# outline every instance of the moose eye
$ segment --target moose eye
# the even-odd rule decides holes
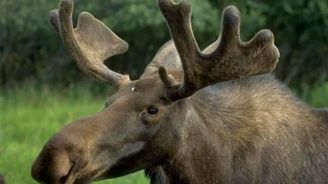
[[[159,111],[157,108],[153,107],[148,107],[147,111],[148,113],[149,114],[154,115],[158,113]]]

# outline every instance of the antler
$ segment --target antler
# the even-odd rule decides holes
[[[59,9],[52,10],[50,13],[50,21],[57,32],[59,32],[64,43],[77,63],[80,69],[92,77],[96,79],[114,86],[117,87],[125,80],[129,80],[129,77],[115,72],[111,70],[104,64],[104,60],[114,55],[126,52],[128,48],[128,44],[120,38],[100,21],[87,12],[83,12],[79,15],[77,27],[74,30],[72,22],[72,15],[74,4],[73,0],[61,0],[60,2]]]
[[[219,82],[240,78],[246,76],[261,74],[273,71],[278,61],[279,56],[279,52],[274,43],[274,37],[271,31],[267,30],[260,30],[249,42],[242,42],[240,39],[240,12],[235,6],[229,6],[223,11],[222,26],[221,34],[219,38],[219,43],[212,53],[205,54],[200,51],[192,30],[191,23],[191,5],[185,0],[178,4],[175,3],[170,0],[158,0],[158,4],[161,11],[167,22],[170,32],[180,56],[184,72],[184,78],[182,83],[178,86],[172,86],[172,77],[168,75],[166,70],[163,66],[159,70],[159,74],[162,80],[169,88],[169,94],[172,99],[176,100],[187,97],[191,95],[198,90],[209,85]]]

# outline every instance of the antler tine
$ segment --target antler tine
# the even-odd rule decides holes
[[[240,40],[240,12],[235,6],[229,6],[224,9],[222,17],[222,27],[219,44],[213,53],[208,54],[211,65],[211,67],[215,73],[211,73],[210,77],[213,82],[217,82],[229,80],[247,76],[261,74],[271,72],[273,71],[278,61],[279,55],[279,51],[275,46],[273,33],[269,30],[260,30],[249,42],[244,42]]]
[[[221,29],[221,33],[220,44],[218,48],[219,49],[224,49],[232,46],[237,44],[240,40],[240,14],[239,10],[235,7],[234,6],[230,6],[226,8],[225,8],[223,12],[222,24]]]
[[[53,27],[58,34],[60,34],[59,26],[59,22],[58,9],[53,9],[55,10],[51,10],[49,14],[50,20],[50,22]]]
[[[60,33],[62,39],[65,45],[68,49],[82,71],[94,78],[101,81],[117,87],[124,81],[129,79],[129,77],[115,72],[111,70],[104,64],[104,60],[114,55],[124,53],[128,48],[128,44],[121,39],[100,21],[87,12],[83,12],[79,15],[77,27],[74,30],[72,20],[72,16],[74,4],[73,0],[60,0],[59,10],[52,10],[50,13],[50,21],[56,31]]]
[[[192,30],[191,19],[191,7],[190,3],[186,0],[184,0],[179,3],[175,3],[171,0],[158,0],[158,4],[161,11],[167,22],[170,32],[175,44],[182,62],[184,73],[184,79],[183,84],[178,92],[179,96],[183,96],[187,93],[196,90],[199,86],[193,82],[199,81],[200,69],[199,71],[192,68],[201,68],[203,63],[199,63],[198,59],[200,56],[200,51]],[[163,72],[161,75],[164,79],[165,76]],[[166,80],[169,81],[169,79]]]
[[[189,54],[191,50],[194,52],[198,50],[198,46],[196,41],[195,40],[191,26],[191,6],[189,2],[185,0],[184,0],[178,4],[175,3],[170,0],[158,0],[158,4],[162,13],[166,19],[172,36],[177,47],[177,49],[181,51],[181,55],[185,54],[187,54],[182,51],[186,51],[188,48],[188,52]]]
[[[200,52],[192,31],[191,22],[191,5],[184,0],[179,5],[169,0],[158,0],[159,6],[166,20],[181,60],[184,73],[184,81],[178,86],[170,87],[168,92],[172,100],[176,100],[187,97],[191,95],[198,90],[202,88],[215,83],[239,78],[245,76],[255,75],[270,72],[275,68],[280,53],[273,43],[273,35],[271,31],[267,30],[262,30],[255,35],[253,39],[248,42],[242,42],[240,39],[240,12],[236,7],[232,6],[227,7],[223,12],[222,19],[222,29],[218,44],[212,44],[204,53]],[[160,77],[164,84],[172,83],[169,75],[162,67],[159,72]],[[208,53],[209,49],[214,52]]]

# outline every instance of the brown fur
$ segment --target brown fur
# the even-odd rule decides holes
[[[326,183],[328,179],[328,127],[322,120],[323,116],[316,115],[311,108],[300,102],[283,86],[269,76],[264,75],[225,83],[209,87],[201,91],[190,99],[192,105],[188,105],[185,111],[189,111],[189,117],[184,128],[187,133],[186,138],[182,138],[181,148],[177,155],[166,163],[164,167],[171,179],[171,183]]]

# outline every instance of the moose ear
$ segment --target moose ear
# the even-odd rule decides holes
[[[160,66],[158,70],[161,81],[168,87],[172,87],[179,84],[177,82],[176,80],[172,75],[168,74],[168,73],[165,67],[161,66]]]
[[[143,74],[140,78],[148,78],[158,74],[159,69],[162,65],[164,67],[169,71],[173,71],[178,74],[176,75],[181,75],[182,77],[182,68],[181,61],[175,46],[174,41],[170,40],[161,47],[157,52],[155,56],[152,60],[147,66]]]

